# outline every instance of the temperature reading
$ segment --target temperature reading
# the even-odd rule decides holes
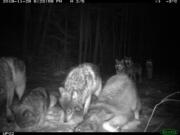
[[[176,4],[178,0],[155,0],[155,3],[175,3]]]
[[[177,0],[168,0],[165,2],[170,3],[177,3]]]

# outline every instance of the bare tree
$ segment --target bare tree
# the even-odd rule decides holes
[[[93,56],[93,62],[96,63],[97,62],[98,50],[99,43],[100,31],[100,12],[101,11],[97,10],[97,17],[96,26],[96,30],[95,43],[94,56],[93,54],[94,58]]]
[[[48,26],[50,19],[51,12],[52,8],[52,5],[49,5],[47,13],[47,17],[44,19],[45,23],[44,24],[42,36],[39,46],[39,53],[38,51],[39,54],[37,55],[44,53],[44,45],[47,32]]]
[[[88,55],[88,51],[87,53],[88,50],[89,45],[90,47],[89,40],[89,35],[91,35],[91,33],[89,31],[90,27],[90,23],[91,21],[89,17],[89,10],[87,10],[85,20],[85,41],[84,48],[85,46],[84,53],[84,61],[87,61]]]
[[[29,25],[28,21],[29,23],[30,12],[30,8],[31,7],[27,6],[25,8],[24,17],[25,15],[24,20],[24,32],[23,36],[24,34],[23,42],[23,46],[22,44],[23,50],[23,58],[24,56],[27,61],[28,57],[26,57],[28,53],[27,51],[28,49],[28,23]]]
[[[83,36],[84,38],[83,34],[84,36],[83,27],[83,21],[84,15],[82,7],[81,6],[80,13],[80,24],[79,29],[80,27],[79,34],[80,34],[79,41],[79,60],[78,60],[80,64],[82,62],[82,58],[83,44]]]
[[[116,50],[116,29],[115,18],[113,17],[112,22],[113,30],[112,28],[113,37],[113,41],[112,39],[113,43],[113,60],[115,58]]]
[[[66,15],[65,17],[65,39],[64,50],[65,58],[66,58],[68,51],[68,19]],[[65,10],[66,14],[67,12],[67,7]]]

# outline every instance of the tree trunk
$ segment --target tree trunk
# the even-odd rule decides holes
[[[64,58],[65,56],[65,59],[68,54],[68,19],[66,15],[65,20],[65,38],[64,51]],[[67,9],[66,7],[66,14],[68,10]]]
[[[120,38],[119,36],[120,40],[120,45],[118,53],[118,56],[122,57],[121,58],[125,55],[124,52],[124,7],[122,7],[122,9],[120,21],[121,22],[120,29]]]
[[[24,18],[25,18],[24,21],[24,32],[23,36],[24,34],[23,41],[22,49],[23,53],[23,56],[28,63],[28,57],[25,57],[29,54],[28,49],[28,28],[30,13],[30,7],[28,6],[25,7]]]
[[[113,18],[112,22],[113,20],[112,24],[113,30],[112,28],[113,38],[113,59],[115,59],[116,55],[116,27],[115,22],[114,18],[115,20],[114,16]]]
[[[82,51],[83,47],[82,49],[83,45],[83,16],[84,18],[83,14],[83,10],[81,6],[80,13],[80,24],[79,29],[80,27],[79,33],[80,31],[79,35],[80,33],[79,42],[79,65],[82,61]]]
[[[34,24],[37,25],[33,27],[35,27],[34,32],[33,38],[36,40],[33,40],[33,45],[35,49],[37,49],[36,46],[38,46],[41,42],[41,37],[40,39],[41,35],[41,30],[44,28],[42,27],[43,21],[43,16],[44,18],[43,14],[44,14],[46,10],[46,6],[42,5],[44,6],[40,7],[39,16],[38,14],[39,18],[37,18],[37,22]],[[35,50],[36,53],[38,53],[38,50]]]
[[[128,31],[127,32],[128,22],[128,8],[126,5],[125,9],[125,13],[124,22],[125,22],[124,27],[125,28],[124,31],[124,52],[125,56],[129,56],[130,53],[129,50],[127,43]]]
[[[100,12],[98,9],[97,13],[98,11],[97,16],[97,20],[96,27],[96,31],[95,44],[94,55],[93,62],[96,63],[97,61],[98,52],[99,40],[99,34],[100,20]]]
[[[92,47],[93,49],[92,45],[93,47],[92,40],[92,29],[91,25],[92,26],[90,21],[91,21],[89,16],[89,34],[88,41],[89,45],[88,58],[90,60],[92,60]]]
[[[100,62],[100,68],[99,66],[100,70],[101,71],[102,71],[103,63],[103,39],[101,35],[100,42],[100,60],[99,64]],[[102,35],[102,30],[101,33]]]
[[[132,39],[133,35],[133,14],[132,13],[133,9],[129,9],[128,16],[128,48],[129,50],[131,46],[132,48],[133,43]],[[128,52],[129,52],[129,51],[128,50]]]
[[[144,29],[145,31],[144,22],[144,14],[141,19],[140,33],[139,37],[140,35],[139,39],[140,37],[138,45],[139,45],[139,46],[138,50],[139,48],[138,53],[137,56],[138,54],[138,59],[141,61],[143,61],[143,57],[142,56],[143,52],[144,48],[143,50],[144,44]]]
[[[86,13],[87,13],[85,20],[85,25],[86,23],[85,28],[85,42],[84,46],[85,44],[84,48],[85,46],[84,55],[84,61],[87,61],[88,54],[87,50],[88,51],[89,44],[88,40],[89,42],[88,38],[89,39],[90,32],[89,34],[90,21],[88,9]]]
[[[41,42],[40,43],[39,47],[39,51],[37,55],[43,54],[44,52],[44,45],[47,32],[49,22],[51,13],[52,5],[49,5],[48,11],[46,12],[48,12],[47,15],[46,19],[44,19],[45,23],[43,28],[44,30],[42,34]]]

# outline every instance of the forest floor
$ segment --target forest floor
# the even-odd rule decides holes
[[[138,92],[142,103],[142,109],[140,115],[140,120],[141,124],[139,125],[137,130],[133,131],[136,132],[143,132],[146,126],[155,105],[159,103],[162,99],[176,91],[180,91],[178,85],[174,81],[169,79],[168,77],[154,76],[155,77],[151,80],[143,79],[143,83],[137,83]],[[163,130],[164,129],[174,129],[179,131],[180,129],[180,103],[177,101],[168,101],[159,105],[156,109],[151,120],[147,129],[148,132],[158,132]],[[61,72],[57,73],[49,72],[50,70],[47,65],[45,66],[44,64],[43,68],[37,68],[33,70],[33,72],[27,74],[27,85],[28,89],[33,89],[39,87],[43,87],[47,89],[49,91],[57,91],[59,86],[61,86],[63,81],[65,77],[65,74],[61,74]],[[15,127],[16,127],[14,123],[8,124],[7,123],[4,116],[3,109],[1,109],[0,122],[1,120],[0,127],[0,131],[16,131]],[[44,128],[40,130],[16,130],[19,131],[33,131],[54,132],[61,132],[65,131],[66,132],[70,131],[67,126],[61,125],[61,128]],[[171,99],[175,99],[179,100],[179,96],[177,93],[177,96],[170,97]],[[107,80],[107,77],[104,77],[103,80]],[[63,126],[67,128],[67,129],[64,129]]]

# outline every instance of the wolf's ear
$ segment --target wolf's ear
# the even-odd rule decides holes
[[[117,63],[121,62],[117,59],[115,59],[115,62]]]
[[[123,58],[120,62],[119,60],[119,64],[124,64],[124,60]]]
[[[78,95],[76,91],[75,91],[73,92],[72,93],[72,99],[77,99],[78,97]]]
[[[65,89],[64,87],[59,87],[59,92],[61,96],[61,97],[65,97],[69,94],[68,93]]]
[[[60,94],[66,91],[65,90],[63,87],[59,87],[59,92]]]
[[[71,93],[68,92],[65,88],[61,87],[59,87],[59,92],[61,96],[62,99],[66,98],[67,99],[71,99]]]
[[[50,95],[50,105],[49,106],[50,108],[55,106],[57,102],[57,98],[53,95]]]

